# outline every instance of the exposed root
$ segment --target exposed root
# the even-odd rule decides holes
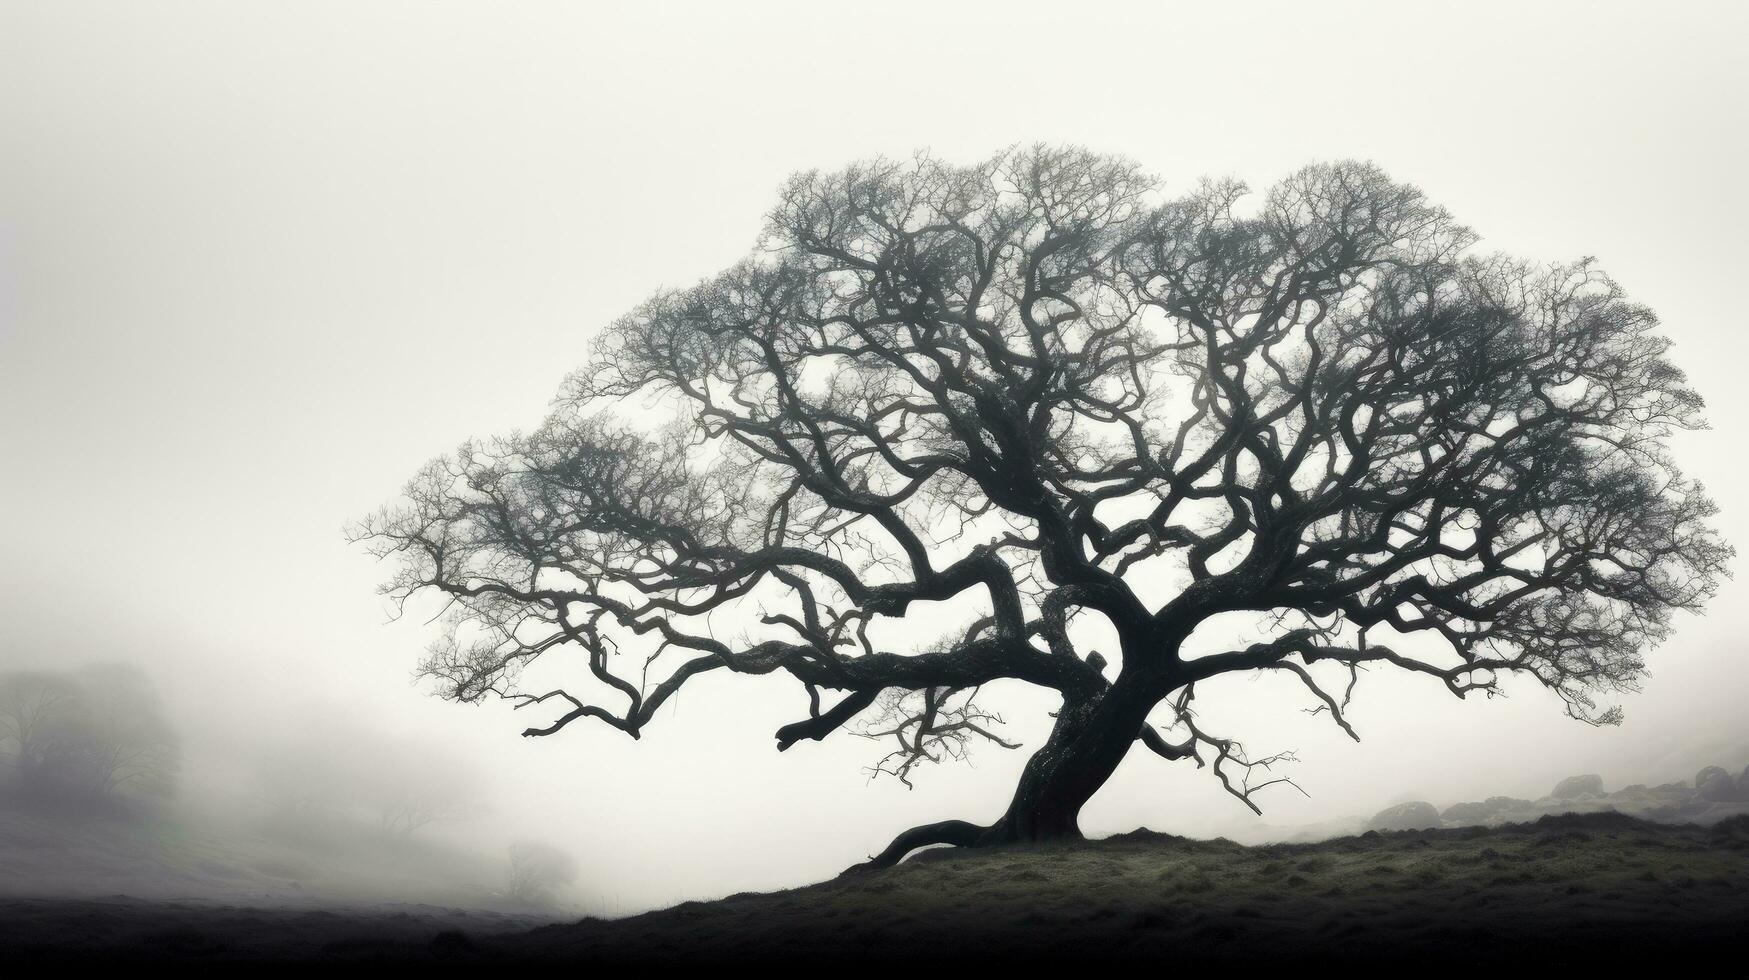
[[[964,847],[992,843],[998,826],[987,827],[960,820],[948,820],[915,827],[900,834],[882,851],[867,861],[847,869],[845,874],[859,874],[891,867],[919,848],[942,844]]]

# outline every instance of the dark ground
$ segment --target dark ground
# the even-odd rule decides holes
[[[835,964],[1150,961],[1169,967],[1197,963],[1249,966],[1330,964],[1345,970],[1408,967],[1418,976],[1494,968],[1693,968],[1724,976],[1749,975],[1749,818],[1737,817],[1711,827],[1654,824],[1617,814],[1586,814],[1502,827],[1370,834],[1317,843],[1247,847],[1140,832],[1093,842],[926,854],[889,871],[845,877],[790,891],[690,903],[630,918],[526,928],[513,917],[412,906],[349,911],[223,907],[128,900],[0,900],[0,961],[54,959],[295,962],[406,960],[477,969],[491,961],[534,960],[594,964],[831,963]]]
[[[206,902],[153,900],[116,896],[108,898],[50,899],[0,898],[0,965],[12,962],[73,961],[163,961],[179,963],[304,963],[368,960],[440,960],[502,933],[522,933],[539,919],[502,913],[418,905],[317,908],[234,905]]]

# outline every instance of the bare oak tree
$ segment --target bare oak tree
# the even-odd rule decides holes
[[[506,697],[551,719],[524,732],[541,737],[586,718],[637,737],[681,687],[708,671],[790,675],[806,689],[807,716],[775,732],[779,750],[856,723],[895,747],[881,769],[899,774],[997,735],[977,692],[994,681],[1029,682],[1061,695],[1050,737],[1028,760],[1005,815],[988,827],[955,820],[907,830],[870,863],[885,866],[928,844],[970,845],[1077,835],[1077,813],[1138,742],[1164,759],[1205,763],[1242,800],[1272,780],[1236,741],[1205,730],[1194,709],[1197,684],[1234,672],[1280,671],[1304,684],[1316,709],[1353,734],[1344,712],[1359,670],[1386,666],[1426,676],[1460,697],[1524,674],[1557,693],[1576,719],[1608,724],[1620,713],[1598,697],[1632,687],[1675,610],[1699,610],[1730,555],[1708,524],[1714,506],[1668,457],[1671,431],[1699,426],[1700,400],[1669,360],[1654,317],[1588,261],[1549,267],[1469,252],[1475,237],[1419,192],[1360,162],[1308,166],[1249,204],[1243,184],[1216,180],[1170,201],[1131,163],[1074,149],[1030,148],[961,168],[923,157],[792,177],[752,258],[690,289],[660,293],[606,331],[538,431],[469,444],[417,474],[402,501],[356,529],[377,553],[400,559],[389,594],[441,593],[451,603],[447,629],[422,666],[453,700]],[[982,615],[917,650],[879,643],[877,624],[967,593]],[[1185,655],[1185,641],[1213,616],[1249,612],[1268,625],[1268,640],[1218,654]],[[573,656],[584,684],[524,691],[516,679],[534,660]],[[1114,638],[1111,660],[1076,639],[1084,616]],[[615,404],[669,420],[661,427],[614,420]]]

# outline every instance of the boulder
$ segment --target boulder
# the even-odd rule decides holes
[[[1604,795],[1602,777],[1596,774],[1587,774],[1568,777],[1559,782],[1549,795],[1556,800],[1570,800],[1591,798]]]
[[[1446,824],[1460,826],[1499,823],[1505,815],[1529,811],[1533,805],[1529,800],[1496,795],[1484,801],[1466,802],[1455,804],[1443,812],[1442,819]]]
[[[1654,787],[1651,792],[1655,797],[1675,803],[1685,801],[1693,797],[1694,793],[1693,788],[1682,782],[1670,782]]]
[[[1370,830],[1387,831],[1416,830],[1441,827],[1440,813],[1429,803],[1424,801],[1414,801],[1393,806],[1379,812],[1367,823]]]
[[[1695,799],[1714,803],[1733,802],[1738,799],[1738,783],[1725,768],[1710,766],[1699,771],[1695,778]]]
[[[1445,824],[1458,826],[1485,824],[1496,812],[1485,802],[1461,802],[1448,807],[1440,816]]]

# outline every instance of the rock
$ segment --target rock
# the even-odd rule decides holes
[[[1738,783],[1723,767],[1709,766],[1699,771],[1695,778],[1695,799],[1715,803],[1736,801],[1738,797]]]
[[[1557,784],[1550,794],[1554,799],[1563,800],[1585,799],[1604,795],[1602,777],[1596,774],[1587,774],[1568,777]]]
[[[1382,831],[1416,830],[1441,827],[1440,813],[1429,803],[1424,801],[1415,801],[1394,806],[1381,811],[1372,818],[1368,825],[1369,829]]]
[[[1600,813],[1616,812],[1616,806],[1606,799],[1596,797],[1592,798],[1559,801],[1544,811],[1551,815]]]
[[[1455,804],[1443,811],[1441,818],[1447,825],[1475,825],[1484,823],[1495,814],[1486,802],[1465,802]]]
[[[1461,826],[1499,823],[1504,815],[1529,811],[1533,804],[1529,800],[1495,795],[1484,801],[1457,803],[1443,812],[1442,818],[1446,824]]]

